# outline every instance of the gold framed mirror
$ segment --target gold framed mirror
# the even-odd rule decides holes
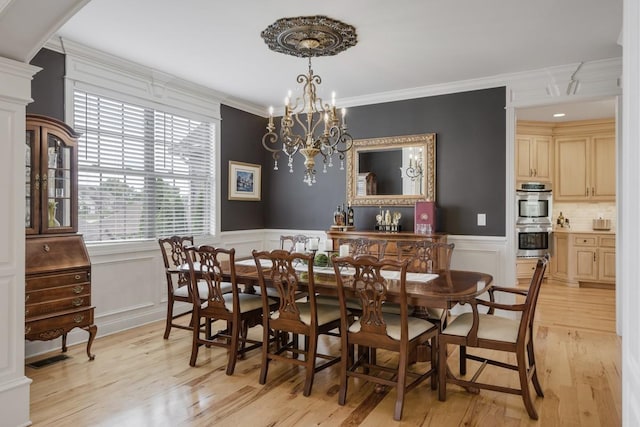
[[[436,172],[435,133],[354,140],[353,148],[347,153],[347,172],[346,181],[348,202],[356,206],[379,205],[412,205],[421,200],[435,201],[435,188]]]

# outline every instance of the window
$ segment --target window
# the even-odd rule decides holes
[[[214,187],[215,124],[128,103],[74,89],[73,113],[75,130],[82,134],[78,142],[78,185],[79,229],[87,242],[147,240],[170,235],[210,235],[214,229],[215,196]]]

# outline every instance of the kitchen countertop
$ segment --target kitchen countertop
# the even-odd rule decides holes
[[[615,230],[602,230],[582,229],[564,228],[554,227],[553,230],[554,233],[579,234],[607,234],[614,235],[616,234]]]

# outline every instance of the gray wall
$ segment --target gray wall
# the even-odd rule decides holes
[[[506,136],[505,99],[505,87],[350,108],[348,112],[349,131],[355,139],[436,132],[437,214],[437,230],[452,234],[505,236],[505,183],[506,175],[505,140]],[[279,171],[271,172],[270,196],[265,211],[265,228],[325,229],[331,225],[335,206],[345,201],[346,188],[345,173],[335,166],[329,174],[318,173],[318,182],[311,188],[302,183],[302,156],[296,155],[293,180],[287,171],[283,160]],[[378,207],[355,207],[355,224],[357,229],[373,230]],[[392,208],[402,213],[402,230],[413,230],[413,207]],[[488,226],[478,228],[476,224],[477,213],[486,213]]]
[[[451,234],[505,236],[504,214],[505,210],[505,87],[350,108],[348,113],[349,131],[355,139],[436,132],[437,208],[437,229]],[[303,229],[325,230],[329,228],[336,206],[345,202],[346,183],[344,170],[340,170],[340,162],[336,161],[326,174],[322,173],[322,165],[317,165],[317,183],[310,187],[303,183],[302,155],[296,155],[293,174],[288,173],[287,158],[280,158],[278,171],[274,171],[271,155],[262,148],[261,141],[267,119],[223,105],[221,109],[221,231],[262,228]],[[31,63],[44,68],[32,81],[32,96],[35,101],[26,108],[28,112],[64,119],[64,55],[43,48]],[[228,201],[228,160],[262,164],[262,202]],[[373,230],[378,207],[355,207],[355,224],[358,229]],[[402,230],[413,230],[413,207],[394,208],[402,213]],[[476,213],[487,213],[487,227],[476,227]]]
[[[222,122],[221,127],[221,151],[220,155],[221,175],[221,231],[265,228],[264,211],[268,194],[267,188],[269,179],[269,168],[262,167],[262,201],[240,201],[228,200],[229,166],[230,160],[256,164],[262,164],[264,160],[264,151],[261,147],[260,141],[266,125],[266,119],[222,104],[221,109]]]
[[[27,105],[26,110],[28,114],[40,114],[55,118],[64,121],[64,88],[65,60],[64,55],[47,49],[41,49],[32,60],[30,64],[43,68],[34,77],[31,84],[33,102]]]

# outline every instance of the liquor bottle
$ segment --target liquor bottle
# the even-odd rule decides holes
[[[347,225],[346,220],[347,222],[347,216],[344,203],[340,205],[340,210],[342,218],[342,225]]]
[[[347,225],[350,226],[354,226],[354,211],[351,205],[351,203],[348,204],[347,217]]]
[[[334,212],[334,224],[338,226],[340,226],[344,225],[344,218],[342,210],[340,205],[339,204]]]

